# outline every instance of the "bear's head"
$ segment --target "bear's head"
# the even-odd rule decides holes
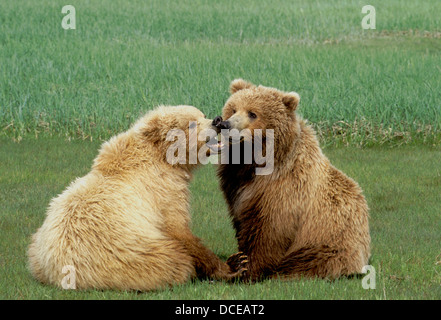
[[[186,167],[208,162],[206,158],[218,147],[217,135],[220,130],[214,124],[212,119],[207,119],[203,113],[198,109],[192,106],[180,105],[182,106],[161,106],[151,111],[144,117],[138,121],[134,128],[142,138],[145,141],[154,147],[170,164],[177,165],[182,165]]]
[[[274,145],[275,149],[279,148],[291,143],[298,132],[298,125],[295,112],[300,100],[299,95],[295,92],[284,92],[277,89],[261,86],[257,86],[242,79],[235,79],[230,86],[231,95],[225,104],[222,115],[223,120],[220,126],[223,129],[236,129],[241,132],[241,139],[250,140],[251,143],[257,128],[265,138],[266,129],[272,129],[274,133]]]

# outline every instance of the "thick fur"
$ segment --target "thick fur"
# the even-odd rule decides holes
[[[334,167],[322,152],[313,129],[294,113],[299,101],[299,95],[294,92],[287,93],[271,88],[254,85],[241,79],[233,81],[230,88],[232,94],[223,108],[223,124],[233,129],[274,129],[274,171],[268,175],[255,175],[256,164],[220,164],[218,171],[221,188],[227,201],[238,241],[239,250],[248,256],[248,278],[255,280],[270,276],[288,278],[305,276],[310,277],[332,278],[361,272],[363,266],[367,264],[370,254],[370,239],[368,221],[368,207],[361,190],[356,182]],[[246,137],[242,143],[253,143],[253,137]]]
[[[75,267],[76,288],[152,290],[175,284],[183,283],[194,277],[210,277],[220,279],[229,279],[235,276],[225,264],[196,237],[190,232],[189,197],[188,187],[192,170],[198,165],[180,164],[171,164],[166,161],[166,151],[173,142],[166,139],[167,132],[172,129],[185,130],[188,141],[189,121],[197,121],[199,130],[211,127],[211,122],[196,108],[189,106],[160,107],[140,119],[130,130],[115,137],[103,144],[90,173],[76,180],[60,195],[52,200],[42,227],[33,235],[28,254],[30,269],[34,277],[44,283],[60,286],[64,275],[62,270],[64,266],[71,265]],[[206,143],[198,141],[198,149]]]

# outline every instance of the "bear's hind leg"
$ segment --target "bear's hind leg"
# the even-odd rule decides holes
[[[362,267],[356,258],[352,257],[345,249],[333,248],[326,245],[314,247],[303,247],[293,251],[290,251],[282,260],[278,266],[276,272],[281,278],[314,277],[335,279],[341,276],[355,274],[360,272]]]

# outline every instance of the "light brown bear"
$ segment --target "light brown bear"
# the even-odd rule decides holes
[[[61,286],[64,277],[71,276],[72,269],[62,269],[66,266],[73,266],[76,289],[129,289],[145,291],[183,283],[194,277],[208,277],[218,279],[232,279],[244,270],[233,271],[211,251],[190,231],[189,198],[189,182],[196,164],[189,164],[188,158],[190,150],[185,144],[187,161],[167,161],[167,151],[172,144],[188,142],[191,123],[200,131],[212,127],[212,120],[206,119],[202,112],[191,106],[163,107],[151,111],[135,123],[128,131],[118,135],[103,144],[90,173],[76,180],[60,195],[52,200],[43,224],[34,235],[28,252],[30,268],[34,277],[43,283]],[[186,141],[175,142],[166,135],[173,129],[179,129],[186,133]],[[200,150],[206,141],[198,139],[196,149]]]
[[[241,79],[232,81],[230,88],[232,94],[223,108],[223,120],[220,124],[221,129],[247,129],[252,133],[242,135],[241,144],[253,143],[255,139],[254,129],[263,129],[263,149],[265,154],[265,129],[274,129],[274,156],[272,173],[257,176],[256,167],[263,167],[254,161],[250,164],[232,164],[223,158],[218,170],[221,185],[236,232],[239,250],[248,256],[248,271],[245,278],[256,280],[266,277],[297,278],[303,276],[307,277],[336,278],[340,276],[360,273],[370,257],[370,238],[368,222],[368,207],[361,190],[357,183],[333,166],[322,152],[313,129],[295,113],[300,98],[296,92],[283,92],[273,88],[254,85]]]

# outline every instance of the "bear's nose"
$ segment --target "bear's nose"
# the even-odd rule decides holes
[[[227,120],[228,121],[224,121],[220,122],[219,127],[222,129],[230,129],[231,127],[231,125],[229,121]]]
[[[213,120],[212,125],[216,127],[219,127],[222,121],[223,120],[221,116],[216,116]]]

